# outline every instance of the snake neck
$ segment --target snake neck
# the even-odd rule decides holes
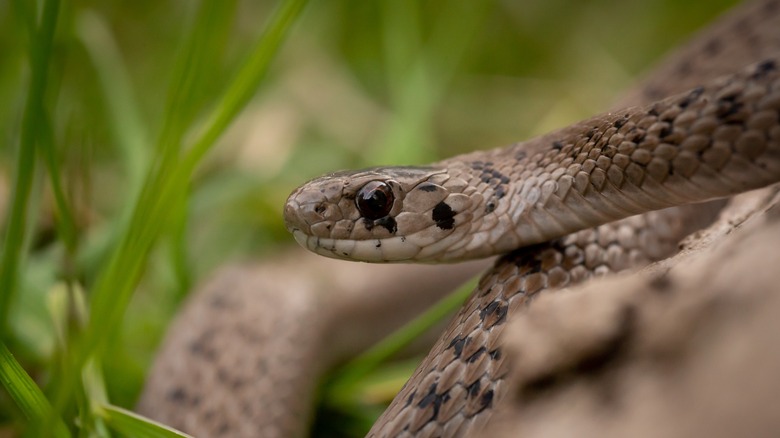
[[[780,129],[778,125],[780,105],[780,64],[776,58],[758,63],[736,74],[645,107],[605,114],[535,140],[504,148],[464,155],[436,164],[449,169],[446,177],[440,177],[445,188],[462,191],[471,201],[467,211],[456,212],[468,216],[468,231],[452,237],[450,246],[422,255],[443,260],[456,260],[500,254],[516,248],[549,240],[572,232],[652,210],[729,196],[780,181]]]

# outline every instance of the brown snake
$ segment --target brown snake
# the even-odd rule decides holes
[[[635,214],[729,196],[780,181],[780,75],[778,2],[765,0],[742,9],[719,25],[733,28],[729,40],[703,35],[686,50],[710,51],[712,56],[727,56],[727,62],[697,65],[681,54],[675,68],[698,81],[696,87],[656,102],[600,115],[542,137],[502,149],[466,154],[424,167],[391,167],[330,174],[305,184],[291,195],[284,209],[288,228],[305,248],[330,257],[371,261],[454,261],[506,253],[482,279],[475,291],[370,433],[377,436],[450,436],[474,433],[486,423],[491,409],[505,397],[503,381],[509,369],[499,344],[503,324],[541,290],[564,287],[596,275],[634,267],[670,255],[676,242],[689,230],[681,220],[680,210],[664,210],[622,220]],[[645,99],[678,91],[669,88],[690,85],[675,81],[647,86]]]
[[[329,176],[326,191],[303,195],[285,213],[294,219],[291,227],[332,237],[369,238],[359,251],[368,259],[418,257],[446,259],[442,243],[437,250],[421,250],[439,234],[458,251],[452,258],[471,257],[466,251],[507,253],[482,279],[478,287],[371,432],[375,436],[449,436],[477,434],[506,395],[505,378],[510,369],[499,340],[505,324],[541,290],[566,286],[593,276],[639,266],[674,254],[679,240],[707,219],[701,207],[666,208],[560,237],[564,234],[648,210],[726,196],[777,181],[780,176],[778,113],[780,109],[780,0],[762,0],[743,5],[710,27],[663,63],[637,90],[616,107],[624,108],[508,149],[457,157],[421,170],[406,170],[400,177],[368,171],[345,192],[354,199],[336,200],[344,191],[343,181]],[[167,352],[166,374],[154,373],[140,406],[142,412],[197,434],[258,436],[256,427],[239,419],[254,416],[280,424],[263,429],[259,436],[301,435],[304,426],[293,422],[307,415],[306,397],[291,395],[305,385],[312,385],[320,368],[309,363],[330,353],[309,332],[322,331],[333,337],[351,335],[347,328],[331,335],[321,314],[320,301],[289,300],[274,293],[273,284],[297,274],[274,265],[262,270],[269,292],[264,306],[277,310],[250,328],[239,323],[252,319],[261,303],[242,305],[237,291],[261,286],[240,283],[237,276],[219,287],[232,293],[210,294],[210,302],[195,309],[194,319],[211,328],[196,335],[191,326],[176,331],[168,343],[180,349]],[[394,180],[388,185],[393,198],[388,215],[359,220],[354,197],[367,180]],[[249,350],[250,342],[240,356],[219,356],[220,332],[238,333],[249,341],[256,337],[256,328],[284,352],[274,355]],[[249,407],[198,392],[213,385],[228,386],[228,394],[253,387],[253,397],[270,401]],[[186,380],[201,382],[169,385],[167,381],[190,372],[187,354],[204,359],[210,369],[200,368]],[[354,244],[312,240],[308,243],[321,253],[347,252]],[[259,384],[254,356],[269,369],[276,367],[274,382]],[[291,325],[283,315],[299,313],[308,324]],[[428,222],[408,233],[410,246],[399,237],[421,219]],[[450,200],[443,194],[452,187],[464,191]],[[350,276],[356,290],[371,282]],[[465,228],[478,229],[480,237],[465,238]],[[447,176],[437,167],[453,163],[453,173]],[[174,414],[165,414],[164,400],[176,405]],[[339,218],[331,225],[321,220],[328,213]],[[423,197],[415,199],[406,195],[416,187]],[[398,215],[407,203],[415,214]],[[362,198],[370,204],[378,197],[369,192]],[[484,250],[477,242],[490,242],[494,249]],[[391,280],[395,274],[382,275],[378,280]],[[343,281],[329,286],[348,289]],[[528,175],[532,178],[519,182],[514,178]],[[306,378],[293,380],[297,371]],[[321,203],[329,198],[336,206]],[[291,327],[280,334],[277,327]]]

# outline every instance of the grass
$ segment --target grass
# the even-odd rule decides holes
[[[601,110],[657,56],[725,7],[731,1],[647,2],[639,6],[613,0],[501,2],[497,1],[323,0],[306,5],[306,0],[165,2],[85,2],[16,0],[0,4],[0,139],[0,215],[3,219],[0,281],[0,376],[6,396],[0,397],[2,430],[34,436],[182,436],[130,412],[142,387],[144,375],[168,322],[192,288],[215,268],[237,259],[267,257],[290,242],[281,222],[281,205],[288,192],[303,180],[334,169],[391,163],[420,163],[474,148],[501,145],[537,134]],[[365,404],[361,395],[395,383],[410,367],[389,368],[364,381],[397,341],[397,337],[335,375],[326,405],[343,413],[352,411],[356,436],[379,409]]]

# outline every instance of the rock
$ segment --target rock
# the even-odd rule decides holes
[[[688,437],[775,436],[780,427],[780,379],[776,378],[780,363],[780,192],[779,186],[744,195],[734,200],[713,225],[689,238],[680,254],[635,273],[601,279],[541,296],[507,328],[504,339],[514,369],[508,380],[510,397],[499,408],[485,436],[509,436]]]

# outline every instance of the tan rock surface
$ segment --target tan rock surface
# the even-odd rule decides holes
[[[780,426],[780,199],[777,187],[738,197],[711,227],[692,236],[678,255],[636,273],[601,279],[578,287],[541,295],[524,314],[512,321],[504,340],[514,361],[514,373],[509,382],[511,399],[500,407],[486,436],[603,437],[776,436]]]

